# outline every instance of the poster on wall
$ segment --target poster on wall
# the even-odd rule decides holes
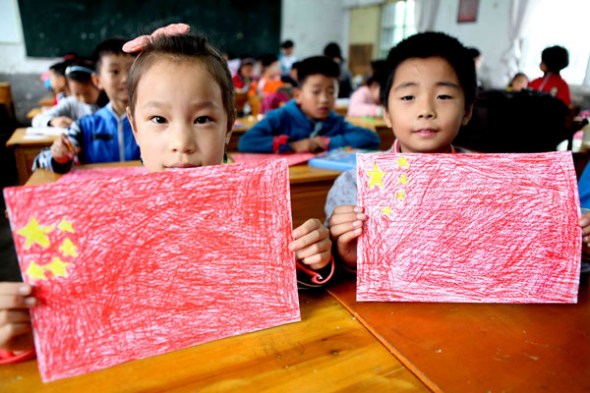
[[[479,0],[459,0],[458,20],[456,21],[459,23],[472,23],[477,21],[477,17],[479,5]]]

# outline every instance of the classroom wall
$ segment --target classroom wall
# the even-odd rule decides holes
[[[372,58],[377,58],[379,49],[378,45],[380,38],[381,12],[381,6],[370,6],[366,7],[350,9],[349,44],[373,44],[373,49]]]

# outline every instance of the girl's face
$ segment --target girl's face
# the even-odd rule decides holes
[[[428,58],[411,58],[403,62],[397,67],[392,85],[389,94],[389,101],[384,116],[387,125],[392,128],[403,152],[446,152],[450,150],[452,141],[457,135],[461,126],[467,124],[471,116],[472,107],[465,109],[465,99],[463,91],[455,71],[447,61],[438,57]]]
[[[90,81],[86,82],[82,82],[69,79],[68,82],[68,87],[69,85],[71,95],[75,97],[79,102],[91,105],[92,104],[96,104],[100,94],[100,89]]]
[[[138,82],[136,103],[133,113],[127,108],[136,140],[140,148],[144,165],[150,172],[174,168],[185,168],[221,164],[223,159],[224,147],[232,131],[227,129],[228,116],[223,104],[221,89],[205,66],[198,61],[173,61],[169,59],[162,59],[153,64]]]
[[[254,69],[254,65],[248,64],[246,64],[242,66],[241,71],[241,75],[245,78],[250,79],[252,76]]]

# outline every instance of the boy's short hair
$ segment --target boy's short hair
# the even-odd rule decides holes
[[[340,75],[340,66],[330,58],[325,56],[313,56],[300,61],[297,67],[297,76],[299,85],[303,86],[307,78],[312,75],[323,75],[327,77],[338,79]]]
[[[390,73],[386,84],[386,88],[381,90],[381,101],[386,108],[388,107],[389,95],[395,77],[395,73],[399,65],[405,61],[412,58],[417,58],[424,59],[434,57],[445,59],[454,70],[457,76],[465,97],[465,108],[471,106],[475,100],[477,87],[475,64],[467,48],[457,39],[444,33],[436,32],[425,32],[416,34],[405,39],[391,49],[387,58],[388,66]]]
[[[569,65],[569,55],[568,51],[564,47],[558,46],[554,46],[546,48],[542,51],[542,61],[546,66],[548,71],[554,73],[558,73]]]
[[[294,46],[294,42],[292,40],[288,39],[289,40],[285,40],[281,45],[282,50],[283,49],[287,49],[295,47]]]
[[[323,54],[328,57],[333,59],[336,58],[342,59],[342,55],[340,46],[337,43],[333,42],[329,42],[325,47],[323,51]]]
[[[478,48],[474,47],[468,47],[467,49],[472,59],[475,60],[479,57],[481,56],[481,52]]]
[[[137,97],[137,87],[140,79],[158,59],[163,57],[176,61],[196,60],[203,64],[220,87],[224,107],[228,117],[227,130],[231,129],[235,120],[234,99],[234,90],[233,81],[227,63],[222,54],[210,45],[204,36],[186,34],[173,36],[161,35],[152,39],[146,47],[135,60],[130,70],[128,79],[129,99],[129,105],[133,114]]]
[[[128,40],[121,38],[110,38],[98,44],[93,53],[92,58],[95,64],[96,70],[97,71],[101,70],[100,69],[102,58],[107,55],[124,55],[128,56],[131,55],[123,51],[122,47]]]
[[[274,63],[278,61],[278,57],[274,54],[266,53],[267,54],[263,54],[258,57],[258,61],[260,61],[262,67],[265,68],[270,66]]]

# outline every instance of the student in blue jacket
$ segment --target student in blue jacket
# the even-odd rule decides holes
[[[136,160],[140,158],[139,148],[133,136],[132,130],[126,112],[126,108],[128,104],[127,76],[134,59],[132,55],[123,52],[122,47],[126,40],[121,39],[111,39],[103,42],[97,46],[95,53],[97,74],[93,74],[97,86],[104,90],[110,101],[107,105],[91,115],[86,116],[73,123],[65,135],[55,141],[50,149],[43,150],[35,159],[32,169],[45,168],[61,174],[70,170],[75,157],[84,164]]]
[[[243,152],[271,153],[310,152],[319,152],[345,146],[368,149],[378,149],[380,141],[378,135],[370,130],[355,126],[345,121],[343,117],[334,112],[334,108],[338,91],[339,67],[334,61],[324,56],[318,56],[305,59],[299,63],[298,70],[299,88],[294,89],[294,98],[281,108],[271,111],[260,121],[240,138],[238,148]]]

